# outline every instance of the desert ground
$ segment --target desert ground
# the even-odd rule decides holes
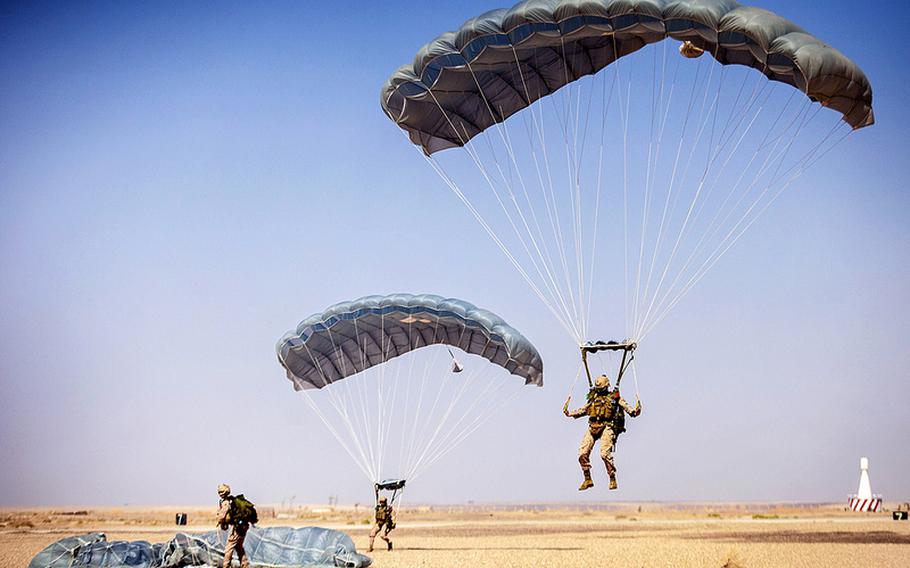
[[[841,505],[694,504],[634,504],[419,507],[402,510],[394,537],[395,551],[378,550],[371,555],[377,568],[450,567],[741,567],[871,567],[910,566],[910,521],[892,521],[890,513],[864,514],[847,513]],[[125,508],[111,509],[0,509],[0,567],[23,567],[45,546],[65,536],[97,531],[105,533],[109,540],[145,540],[164,543],[178,532],[210,531],[214,522],[214,508]],[[366,552],[369,512],[363,508],[303,506],[294,508],[262,507],[260,526],[321,526],[345,531],[352,536],[360,552]],[[184,527],[174,526],[175,512],[186,512],[190,523]]]

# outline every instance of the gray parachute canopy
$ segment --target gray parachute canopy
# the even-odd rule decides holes
[[[668,37],[699,46],[721,63],[755,67],[770,79],[793,85],[813,100],[838,111],[854,129],[873,124],[871,85],[861,69],[845,56],[790,21],[764,9],[741,5],[733,0],[526,0],[509,9],[493,10],[465,22],[458,31],[443,34],[423,47],[412,63],[399,68],[388,80],[381,90],[381,107],[427,154],[462,145],[487,128],[583,76],[594,74],[617,59]]]
[[[151,544],[145,541],[108,541],[103,533],[95,533],[65,538],[50,545],[33,558],[27,568],[70,568],[78,566],[85,568],[175,568],[194,566],[205,567],[223,566],[227,531],[213,531],[199,534],[179,533],[167,543]],[[315,527],[294,528],[288,527],[254,528],[249,529],[244,545],[250,565],[274,568],[297,568],[301,567],[322,568],[365,568],[373,564],[370,558],[357,552],[352,539],[346,534],[339,531]]]
[[[542,360],[537,350],[521,333],[494,314],[462,300],[434,295],[393,294],[388,296],[368,296],[334,305],[302,321],[295,330],[284,335],[276,346],[277,354],[296,390],[320,388],[398,356],[429,345],[442,344],[458,348],[468,353],[479,355],[525,379],[525,383],[542,386]]]

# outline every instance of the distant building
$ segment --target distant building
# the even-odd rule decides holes
[[[882,496],[872,494],[871,485],[868,472],[869,466],[868,458],[862,457],[860,460],[860,480],[857,493],[849,496],[849,507],[852,511],[861,512],[877,512],[881,509],[882,503]]]

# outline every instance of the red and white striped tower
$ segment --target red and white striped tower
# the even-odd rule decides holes
[[[882,501],[881,495],[873,495],[868,472],[869,466],[868,458],[862,457],[860,460],[860,480],[857,494],[849,496],[849,507],[852,511],[861,512],[876,512],[881,509]]]

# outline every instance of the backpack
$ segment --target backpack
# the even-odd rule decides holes
[[[258,514],[253,503],[245,498],[242,493],[232,498],[230,513],[230,517],[233,524],[254,524],[258,523]]]

